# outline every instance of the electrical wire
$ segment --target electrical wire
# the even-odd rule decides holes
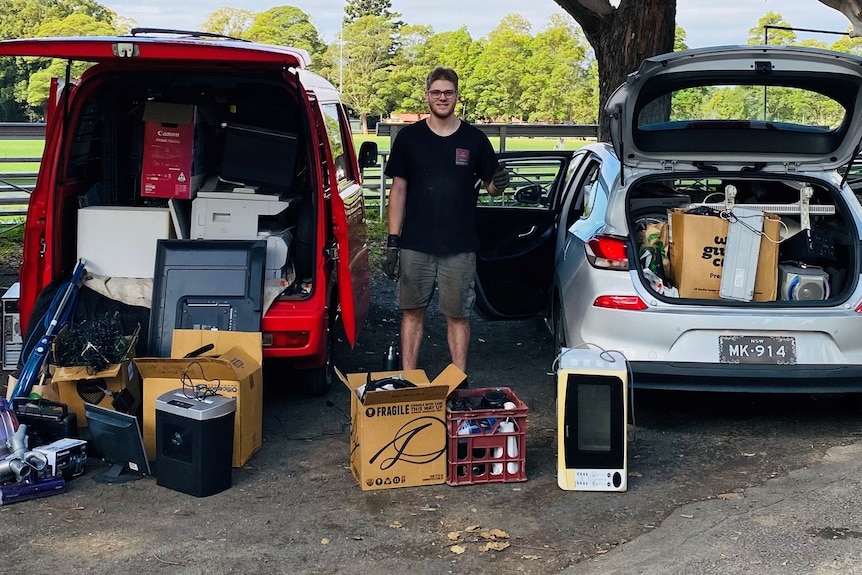
[[[574,349],[589,349],[594,348],[600,351],[600,357],[605,361],[609,363],[614,363],[619,360],[611,354],[615,353],[622,357],[625,362],[628,382],[629,395],[629,402],[632,425],[632,440],[636,441],[636,431],[637,427],[636,423],[634,397],[634,375],[630,365],[625,356],[621,351],[613,349],[606,349],[596,344],[590,343],[586,343],[586,348],[562,348],[552,363],[552,371],[546,375],[554,375],[558,371],[561,359],[565,354]]]
[[[221,382],[219,378],[207,378],[204,372],[203,365],[197,361],[189,363],[180,378],[182,386],[183,395],[188,399],[202,401],[209,397],[217,395],[221,388]],[[200,373],[200,377],[194,379],[190,374],[192,366],[196,366]],[[195,379],[202,380],[206,382],[205,384],[197,384],[193,383]],[[216,382],[214,386],[210,382]]]

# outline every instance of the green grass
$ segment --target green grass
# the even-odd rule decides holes
[[[0,140],[0,160],[4,158],[40,158],[44,147],[44,140]],[[5,173],[14,172],[33,172],[38,170],[38,162],[30,163],[18,163],[4,162],[0,161],[0,171]]]

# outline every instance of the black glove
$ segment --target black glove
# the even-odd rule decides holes
[[[400,241],[400,236],[393,234],[389,234],[387,240],[387,244],[385,252],[385,260],[383,266],[383,270],[386,276],[393,281],[398,279],[400,272],[400,249],[399,245]]]
[[[509,171],[503,166],[499,166],[495,172],[493,176],[492,181],[495,187],[498,191],[502,191],[508,186],[510,178]]]

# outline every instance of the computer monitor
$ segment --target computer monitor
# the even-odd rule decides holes
[[[282,194],[290,192],[293,184],[298,142],[296,134],[236,124],[229,124],[225,126],[224,142],[218,176],[221,181],[243,187],[255,188],[259,193]]]
[[[219,330],[224,331],[260,331],[263,310],[264,280],[267,240],[158,240],[148,336],[149,355],[157,357],[171,357],[173,329]]]
[[[136,416],[116,411],[93,404],[85,403],[85,412],[90,432],[90,445],[93,453],[111,465],[110,470],[92,476],[96,482],[111,484],[133,481],[151,473],[144,446],[141,429]]]

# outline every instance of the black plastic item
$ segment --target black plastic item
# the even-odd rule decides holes
[[[480,402],[480,407],[484,409],[502,409],[504,405],[509,399],[507,395],[499,389],[494,389],[496,390],[489,391],[484,394]]]
[[[835,242],[829,233],[815,229],[801,231],[781,242],[779,250],[779,260],[796,262],[811,265],[827,264],[836,260]]]
[[[67,404],[42,399],[18,398],[12,399],[12,406],[19,423],[27,426],[28,446],[32,447],[48,444],[59,439],[78,437],[77,415],[73,412],[69,414]]]
[[[398,347],[394,342],[388,346],[387,352],[384,357],[382,369],[384,371],[395,371],[399,370],[401,366],[400,355]]]
[[[263,305],[263,294],[266,248],[266,240],[159,240],[157,245],[148,351],[149,355],[157,357],[170,357],[173,329],[213,329],[231,331],[259,331]]]

